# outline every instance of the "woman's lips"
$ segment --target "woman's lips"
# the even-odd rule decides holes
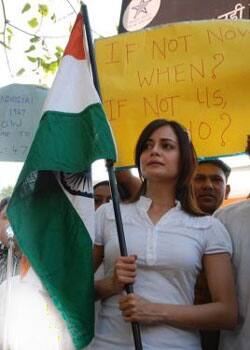
[[[150,166],[151,165],[165,165],[161,162],[157,161],[151,161],[146,164],[148,165]]]

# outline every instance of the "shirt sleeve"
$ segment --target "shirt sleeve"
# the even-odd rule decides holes
[[[105,213],[105,209],[106,205],[102,205],[96,210],[95,215],[95,239],[94,243],[95,245],[104,246],[104,231]]]
[[[224,253],[226,252],[232,255],[232,244],[230,236],[223,224],[217,219],[213,217],[211,217],[212,221],[212,226],[207,229],[206,234],[206,245],[205,254],[209,254]]]

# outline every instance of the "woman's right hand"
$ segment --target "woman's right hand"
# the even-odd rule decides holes
[[[121,292],[127,284],[132,284],[135,282],[136,276],[136,269],[137,267],[136,262],[137,256],[135,255],[131,255],[129,256],[121,256],[116,259],[114,270],[112,278],[112,282],[115,294],[116,293],[117,294]]]
[[[137,257],[134,255],[129,255],[131,256],[119,257],[116,259],[113,274],[109,276],[99,280],[95,280],[95,296],[96,300],[103,300],[117,294],[120,294],[123,290],[126,284],[131,284],[135,282],[136,274],[136,261]]]

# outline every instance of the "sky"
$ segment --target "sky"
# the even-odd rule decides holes
[[[5,0],[5,9],[8,20],[17,26],[27,31],[31,31],[29,27],[25,25],[28,20],[33,17],[32,9],[41,3],[47,3],[52,14],[54,10],[58,19],[57,24],[52,26],[44,23],[39,34],[56,37],[55,39],[47,40],[53,46],[58,45],[65,47],[69,34],[69,25],[74,23],[75,16],[79,9],[79,1],[75,0],[48,0],[42,1],[34,0],[30,0],[32,6],[31,10],[26,12],[25,14],[21,14],[24,5],[30,1],[26,0]],[[121,5],[121,0],[86,0],[83,2],[87,5],[89,18],[93,38],[113,36],[117,34]],[[27,67],[28,63],[23,53],[24,47],[29,47],[29,36],[23,34],[15,30],[15,38],[8,53],[11,69],[13,75],[22,67]],[[26,83],[39,84],[39,79],[28,71],[20,77],[12,77],[8,69],[4,51],[0,44],[0,87],[14,83]],[[9,185],[13,186],[16,182],[18,175],[22,167],[22,163],[12,162],[0,162],[0,190]],[[102,161],[98,161],[94,166],[95,182],[103,179],[107,179],[107,175]],[[0,31],[2,31],[3,25],[3,13],[0,5]],[[46,82],[48,86],[52,83],[53,78],[49,77]]]
[[[57,17],[57,24],[52,26],[50,22],[44,21],[38,34],[46,36],[51,38],[47,40],[49,46],[54,47],[58,45],[65,47],[69,34],[69,25],[74,23],[75,16],[81,6],[79,0],[30,0],[32,6],[31,10],[21,15],[22,8],[29,0],[5,0],[5,8],[7,17],[10,22],[27,31],[31,30],[26,24],[29,19],[32,18],[32,10],[36,8],[40,3],[45,3],[49,5],[50,13],[55,12]],[[9,71],[2,46],[0,44],[0,69],[1,73],[0,80],[0,87],[13,83],[28,83],[37,84],[41,83],[38,76],[35,73],[31,74],[29,64],[23,53],[24,49],[29,46],[29,36],[15,30],[15,39],[12,44],[12,48],[8,51],[11,73]],[[121,5],[122,0],[84,0],[87,6],[92,33],[93,38],[113,36],[117,34]],[[224,159],[233,169],[232,173],[229,180],[231,184],[233,196],[240,196],[250,192],[250,159],[246,156],[225,158]],[[0,162],[0,190],[9,185],[14,186],[23,163]],[[96,182],[107,178],[104,167],[103,162],[98,162],[94,167],[94,181]],[[25,67],[26,72],[19,77],[13,76],[21,67]],[[3,15],[1,5],[0,8],[0,33],[3,28]],[[46,79],[46,83],[49,87],[53,80],[52,75]]]
[[[27,21],[36,15],[35,11],[39,4],[44,3],[49,5],[49,15],[55,13],[58,21],[52,25],[50,20],[45,17],[41,26],[37,33],[39,35],[48,37],[45,42],[52,46],[59,45],[63,48],[67,42],[69,34],[69,25],[74,23],[75,17],[80,8],[80,0],[46,0],[42,1],[36,0],[30,0],[31,9],[25,13],[21,14],[23,7],[29,0],[4,0],[7,19],[17,27],[29,32],[34,33],[37,29],[33,30],[27,25]],[[115,35],[117,32],[116,28],[118,27],[121,4],[121,0],[87,0],[83,2],[87,5],[90,23],[92,31],[92,36],[95,38],[99,36],[105,37]],[[11,50],[8,50],[9,64],[13,75],[22,67],[26,66],[28,62],[23,53],[24,48],[29,47],[29,42],[30,36],[22,33],[12,28],[14,32],[15,37],[11,44]],[[29,82],[39,82],[35,74],[23,74],[20,78],[11,76],[6,63],[5,54],[0,44],[0,65],[1,71],[0,86],[6,85],[12,82],[18,82],[22,83]],[[3,11],[0,4],[0,31],[3,31]]]

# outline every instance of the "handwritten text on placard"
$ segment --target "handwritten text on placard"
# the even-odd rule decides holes
[[[6,86],[0,89],[0,161],[24,161],[27,155],[39,122],[40,121],[42,108],[47,93],[47,89],[32,85],[13,84],[13,85]]]
[[[96,54],[103,101],[117,141],[119,154],[119,165],[134,165],[133,156],[134,146],[139,133],[147,123],[156,118],[164,118],[177,120],[189,129],[196,149],[199,156],[207,157],[240,153],[244,151],[246,146],[246,135],[250,134],[250,119],[249,115],[250,103],[249,93],[250,89],[250,23],[246,20],[233,21],[219,20],[179,23],[141,32],[124,34],[110,38],[98,40],[96,44]]]

